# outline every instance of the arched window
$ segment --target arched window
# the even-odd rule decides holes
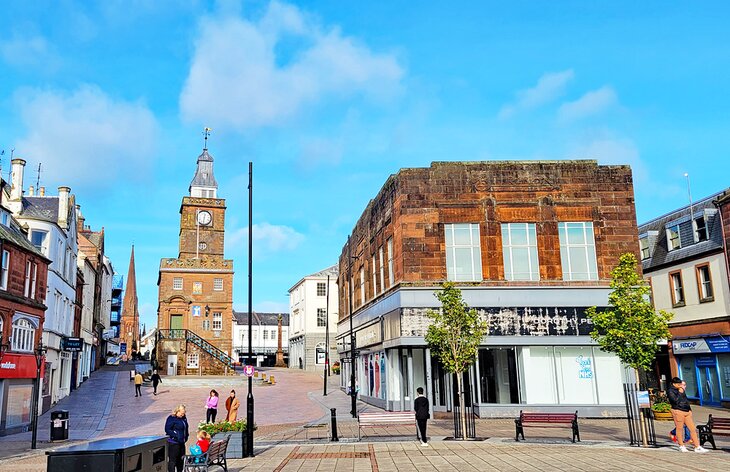
[[[12,343],[11,348],[13,351],[26,352],[32,352],[34,348],[35,328],[29,320],[21,318],[13,322],[12,327]]]

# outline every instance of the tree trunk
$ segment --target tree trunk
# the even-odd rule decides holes
[[[459,411],[459,420],[461,427],[462,439],[465,440],[467,439],[466,425],[465,397],[463,387],[463,372],[456,373],[457,381],[457,386],[460,406]]]
[[[648,447],[648,441],[647,436],[648,436],[646,428],[646,422],[643,411],[639,406],[640,431],[642,444],[642,447]],[[634,368],[636,378],[637,392],[640,388],[640,383],[639,370]]]

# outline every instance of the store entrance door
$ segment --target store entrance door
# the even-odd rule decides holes
[[[698,372],[700,399],[700,405],[720,405],[720,387],[716,360],[716,356],[700,356],[696,358],[696,365]]]

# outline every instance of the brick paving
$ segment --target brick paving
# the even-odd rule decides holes
[[[619,419],[580,419],[582,444],[571,444],[569,429],[526,429],[527,443],[514,443],[514,423],[512,419],[481,419],[476,422],[477,435],[488,439],[484,441],[464,442],[443,440],[453,433],[453,421],[447,418],[431,420],[429,426],[430,448],[419,447],[411,428],[391,427],[369,433],[362,442],[356,443],[357,425],[350,415],[350,398],[336,388],[338,377],[333,377],[326,397],[322,395],[322,378],[318,375],[297,370],[271,369],[278,381],[274,386],[255,384],[256,430],[256,458],[232,460],[230,470],[372,471],[531,470],[654,470],[674,461],[686,470],[727,470],[730,457],[726,451],[714,451],[706,455],[677,453],[676,448],[665,447],[649,450],[627,447],[626,421]],[[75,392],[52,409],[70,410],[72,441],[60,444],[48,444],[49,413],[39,418],[39,451],[29,451],[30,433],[0,437],[0,472],[21,470],[29,472],[45,470],[45,449],[98,438],[163,434],[164,420],[177,403],[186,403],[192,431],[206,413],[203,404],[210,388],[216,388],[224,397],[232,387],[236,389],[243,405],[239,416],[245,415],[246,380],[240,377],[216,377],[164,379],[156,397],[150,388],[144,388],[142,397],[136,397],[125,366],[118,369],[105,368],[97,372]],[[328,443],[330,408],[336,408],[340,443]],[[672,422],[656,422],[657,436],[661,445],[669,446],[668,433],[673,426]],[[694,407],[697,422],[704,422],[712,409]],[[374,408],[358,402],[358,411]],[[305,425],[327,425],[321,428],[304,428]],[[723,440],[719,444],[727,448],[730,442]]]

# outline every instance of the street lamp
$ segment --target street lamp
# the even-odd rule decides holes
[[[351,409],[351,414],[353,418],[357,418],[357,405],[356,376],[355,372],[356,362],[355,342],[356,342],[353,324],[352,280],[352,261],[353,257],[351,251],[350,235],[348,237],[347,245],[348,257],[348,298],[350,325],[350,352],[351,356],[350,365],[351,376],[350,381]]]
[[[249,162],[249,184],[248,189],[249,193],[248,232],[248,365],[253,365],[252,350],[252,319],[253,315],[252,302],[252,243],[253,239],[252,228],[252,211],[253,207],[252,200],[253,195],[252,174],[252,162]],[[248,376],[247,409],[247,434],[246,438],[247,444],[247,455],[254,458],[254,407],[253,384],[252,377]]]
[[[43,364],[47,350],[46,346],[40,341],[34,352],[37,368],[35,382],[33,388],[33,395],[31,407],[32,407],[31,419],[32,423],[32,440],[31,449],[36,449],[37,443],[37,431],[38,409],[38,399],[40,391],[40,379],[41,367]]]

